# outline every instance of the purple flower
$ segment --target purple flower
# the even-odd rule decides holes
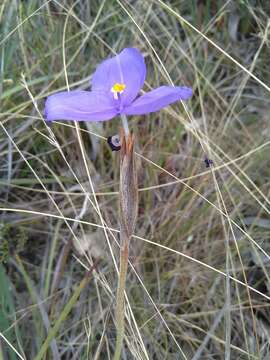
[[[63,119],[67,120],[86,121],[104,121],[109,120],[119,114],[134,115],[138,115],[145,114],[157,111],[176,101],[188,99],[192,94],[192,89],[185,87],[161,86],[141,96],[137,96],[144,83],[146,75],[146,68],[143,56],[136,48],[126,48],[119,54],[112,58],[103,61],[97,68],[92,78],[92,91],[81,91],[59,92],[48,97],[45,104],[45,116],[48,121],[58,120]]]

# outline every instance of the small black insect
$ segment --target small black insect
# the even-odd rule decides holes
[[[212,164],[213,166],[213,160],[206,158],[205,157],[204,163],[205,161],[206,168],[209,168]]]
[[[111,136],[107,138],[107,141],[112,151],[119,151],[121,148],[121,143],[119,135],[113,135],[115,136]]]

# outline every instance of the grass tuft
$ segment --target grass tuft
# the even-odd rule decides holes
[[[266,359],[270,358],[269,331],[270,270],[269,219],[270,210],[269,189],[270,168],[269,143],[269,32],[270,5],[264,0],[227,1],[95,0],[68,1],[46,0],[13,1],[3,0],[0,6],[0,315],[0,359],[113,359],[116,335],[114,313],[119,263],[119,218],[118,207],[119,185],[119,154],[111,151],[105,139],[119,131],[120,119],[98,124],[59,121],[48,127],[43,117],[44,101],[48,95],[62,90],[89,89],[93,72],[100,61],[127,46],[137,47],[144,55],[148,71],[144,92],[166,83],[193,87],[194,95],[186,104],[175,104],[157,113],[129,118],[129,126],[137,137],[136,160],[138,166],[139,208],[135,231],[130,241],[129,269],[126,284],[125,330],[123,359]],[[86,275],[98,260],[98,271],[92,271],[91,283]],[[205,165],[205,158],[214,161],[208,169]]]

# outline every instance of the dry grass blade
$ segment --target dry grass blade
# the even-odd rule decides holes
[[[269,231],[270,198],[269,113],[269,25],[270,5],[264,1],[201,1],[177,0],[170,3],[162,0],[72,1],[2,1],[0,7],[0,242],[0,260],[6,279],[0,302],[5,310],[0,313],[0,358],[35,358],[41,349],[48,358],[113,359],[117,324],[114,313],[115,296],[119,277],[119,249],[123,259],[120,271],[123,285],[121,303],[125,305],[125,321],[123,359],[193,359],[205,358],[250,359],[269,359],[270,309],[270,258]],[[122,154],[110,150],[106,139],[119,131],[120,118],[90,127],[82,122],[55,121],[50,128],[42,115],[46,96],[62,91],[89,90],[93,72],[101,61],[128,46],[137,47],[143,54],[147,68],[147,76],[142,94],[166,84],[193,87],[193,96],[188,102],[171,105],[156,114],[128,117],[129,127],[136,136],[136,153],[133,147],[133,138],[123,142]],[[78,284],[97,259],[101,258],[98,271],[93,271],[93,285],[88,293],[86,284],[78,297]],[[59,322],[56,316],[68,303],[70,307]],[[70,305],[74,288],[77,294]],[[24,266],[16,262],[16,253]]]

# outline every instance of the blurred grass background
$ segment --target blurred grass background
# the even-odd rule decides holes
[[[269,106],[269,30],[270,2],[265,0],[173,0],[169,1],[153,0],[62,0],[2,0],[0,10],[0,261],[0,359],[112,359],[115,339],[114,312],[119,252],[117,244],[119,153],[112,153],[106,142],[106,137],[117,133],[120,126],[119,119],[104,123],[79,123],[94,191],[90,185],[73,122],[55,122],[50,129],[43,120],[44,101],[49,94],[65,89],[89,89],[92,73],[100,61],[125,47],[137,47],[144,54],[148,72],[144,90],[170,83],[192,87],[195,95],[184,106],[180,103],[154,114],[130,118],[129,123],[137,138],[137,162],[139,174],[140,201],[139,214],[135,235],[131,242],[131,255],[127,286],[126,338],[123,359],[270,359],[269,210],[270,141]],[[205,168],[205,158],[213,159],[213,167]],[[104,223],[111,229],[104,231]]]

